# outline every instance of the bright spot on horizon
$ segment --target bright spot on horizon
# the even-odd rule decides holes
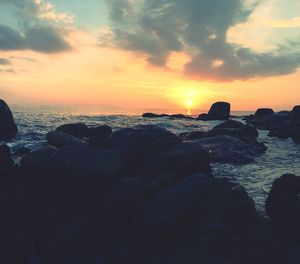
[[[187,111],[187,115],[191,115],[192,113],[193,99],[192,98],[188,98],[186,101]]]

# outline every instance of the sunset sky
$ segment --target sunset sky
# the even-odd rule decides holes
[[[190,103],[193,109],[207,109],[214,101],[230,101],[234,110],[251,110],[261,107],[271,107],[275,109],[290,109],[293,105],[300,104],[300,0],[83,0],[0,0],[0,97],[11,104],[50,105],[90,105],[126,109],[186,109]]]

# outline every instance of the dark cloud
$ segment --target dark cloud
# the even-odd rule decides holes
[[[300,65],[299,45],[295,43],[290,43],[285,47],[279,47],[275,51],[267,53],[257,53],[247,48],[228,42],[227,33],[231,27],[239,23],[247,21],[249,17],[260,2],[259,0],[183,0],[105,0],[109,9],[109,14],[114,35],[113,44],[124,49],[142,52],[148,55],[149,63],[162,66],[166,65],[167,59],[172,51],[187,51],[193,59],[184,67],[187,73],[199,79],[227,80],[244,79],[255,77],[280,75],[294,72]]]
[[[5,25],[0,25],[0,50],[4,51],[29,49],[35,51],[45,53],[55,53],[64,52],[72,48],[70,44],[65,39],[67,31],[62,29],[58,26],[45,21],[41,21],[39,17],[39,6],[32,0],[0,0],[0,7],[11,7],[14,12],[15,18],[18,22],[19,27],[18,29]]]
[[[0,58],[0,65],[9,65],[10,64],[10,60],[4,58]]]

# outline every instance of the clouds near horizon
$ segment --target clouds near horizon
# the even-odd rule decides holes
[[[184,66],[184,72],[193,78],[201,80],[226,81],[249,79],[249,78],[285,75],[295,72],[300,66],[300,34],[298,40],[288,39],[283,43],[268,51],[257,51],[228,39],[228,33],[233,27],[247,22],[255,10],[264,1],[260,0],[184,0],[105,0],[109,11],[112,38],[110,43],[122,49],[145,54],[150,64],[167,68],[169,56],[174,52],[183,52],[191,58]]]

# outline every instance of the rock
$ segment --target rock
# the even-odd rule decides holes
[[[120,152],[123,158],[126,163],[126,167],[131,168],[134,166],[146,156],[159,151],[170,146],[175,145],[181,143],[181,141],[176,135],[172,133],[167,130],[160,128],[156,126],[148,125],[139,126],[132,128],[127,128],[119,130],[114,133],[110,144],[112,149]]]
[[[259,108],[255,113],[255,117],[261,118],[262,117],[269,114],[273,114],[274,113],[273,109],[269,108]]]
[[[11,152],[9,146],[8,146],[4,144],[2,145],[0,145],[0,167],[9,168],[13,167],[14,163],[11,156]]]
[[[145,118],[157,118],[166,117],[169,115],[164,114],[160,114],[148,113],[144,113],[142,116]]]
[[[181,114],[172,114],[174,115],[169,115],[170,118],[179,119],[187,119],[192,120],[195,118]]]
[[[98,147],[96,146],[102,147],[100,146],[105,146],[108,144],[108,140],[112,137],[112,128],[106,125],[100,125],[102,126],[91,127],[88,129],[89,141],[89,145]]]
[[[38,171],[43,163],[44,162],[59,149],[51,145],[49,145],[41,148],[26,155],[25,154],[20,162],[20,163],[22,170],[23,170],[30,173],[31,172]]]
[[[294,107],[292,111],[293,114],[300,115],[300,105],[298,105]]]
[[[205,121],[209,121],[210,119],[208,115],[209,114],[202,113],[204,114],[200,114],[196,119],[197,120]]]
[[[48,144],[52,145],[56,147],[73,146],[84,146],[85,144],[78,138],[60,131],[56,130],[48,133],[47,136]]]
[[[71,135],[78,138],[82,138],[87,136],[88,134],[88,127],[86,124],[82,123],[76,123],[72,124],[66,124],[58,127],[57,130],[65,133],[69,135]]]
[[[160,192],[147,200],[144,204],[142,217],[145,225],[144,232],[146,232],[150,240],[159,244],[174,242],[181,238],[185,237],[188,242],[188,237],[197,233],[199,237],[203,236],[207,228],[215,224],[221,224],[237,233],[247,230],[256,225],[258,220],[253,200],[249,198],[244,189],[225,180],[218,179],[202,174],[196,174],[191,176],[186,177],[175,185]]]
[[[12,113],[8,105],[4,101],[0,99],[0,140],[10,139],[11,138],[15,136],[17,132],[17,127],[14,121]]]
[[[166,148],[159,152],[154,154],[150,155],[142,162],[138,171],[143,176],[155,177],[159,175],[166,174],[173,174],[174,176],[181,177],[182,175],[186,175],[203,172],[207,173],[211,173],[210,163],[210,159],[207,151],[205,151],[199,144],[191,143],[183,143],[179,144]]]
[[[230,104],[226,102],[217,102],[212,105],[208,113],[209,118],[212,120],[226,120],[229,118],[230,114]]]
[[[256,141],[250,141],[248,142],[242,139],[236,137],[225,135],[218,135],[220,136],[215,136],[204,138],[198,139],[193,141],[203,147],[209,154],[212,162],[230,163],[234,163],[238,164],[243,163],[253,162],[255,157],[256,156],[265,152],[266,147],[263,143],[259,143]]]
[[[298,127],[294,127],[292,130],[291,135],[293,140],[296,144],[300,144],[300,126],[296,126]]]
[[[95,178],[101,181],[106,182],[110,182],[114,180],[116,176],[119,176],[122,171],[122,161],[120,155],[115,151],[97,148],[79,147],[70,146],[66,147],[63,147],[59,149],[45,161],[42,165],[42,170],[47,173],[53,178],[66,178],[66,179],[79,177],[79,179],[85,179],[86,182],[91,178]]]
[[[295,239],[299,242],[300,229],[299,225],[300,219],[300,177],[292,174],[285,174],[279,178],[274,181],[270,192],[267,198],[266,203],[266,212],[270,218],[276,230],[282,235],[289,238]]]
[[[24,147],[19,147],[14,151],[13,155],[21,157],[27,154],[31,153],[31,152],[30,148],[25,147],[23,146]]]
[[[271,130],[268,135],[270,137],[276,137],[282,139],[288,139],[290,136],[290,131],[286,130],[288,129],[283,129],[279,130],[279,129],[277,130]]]
[[[213,128],[214,130],[219,129],[238,129],[243,130],[251,137],[258,137],[258,132],[255,127],[248,125],[246,125],[241,122],[234,120],[229,120],[225,122],[220,124]]]

